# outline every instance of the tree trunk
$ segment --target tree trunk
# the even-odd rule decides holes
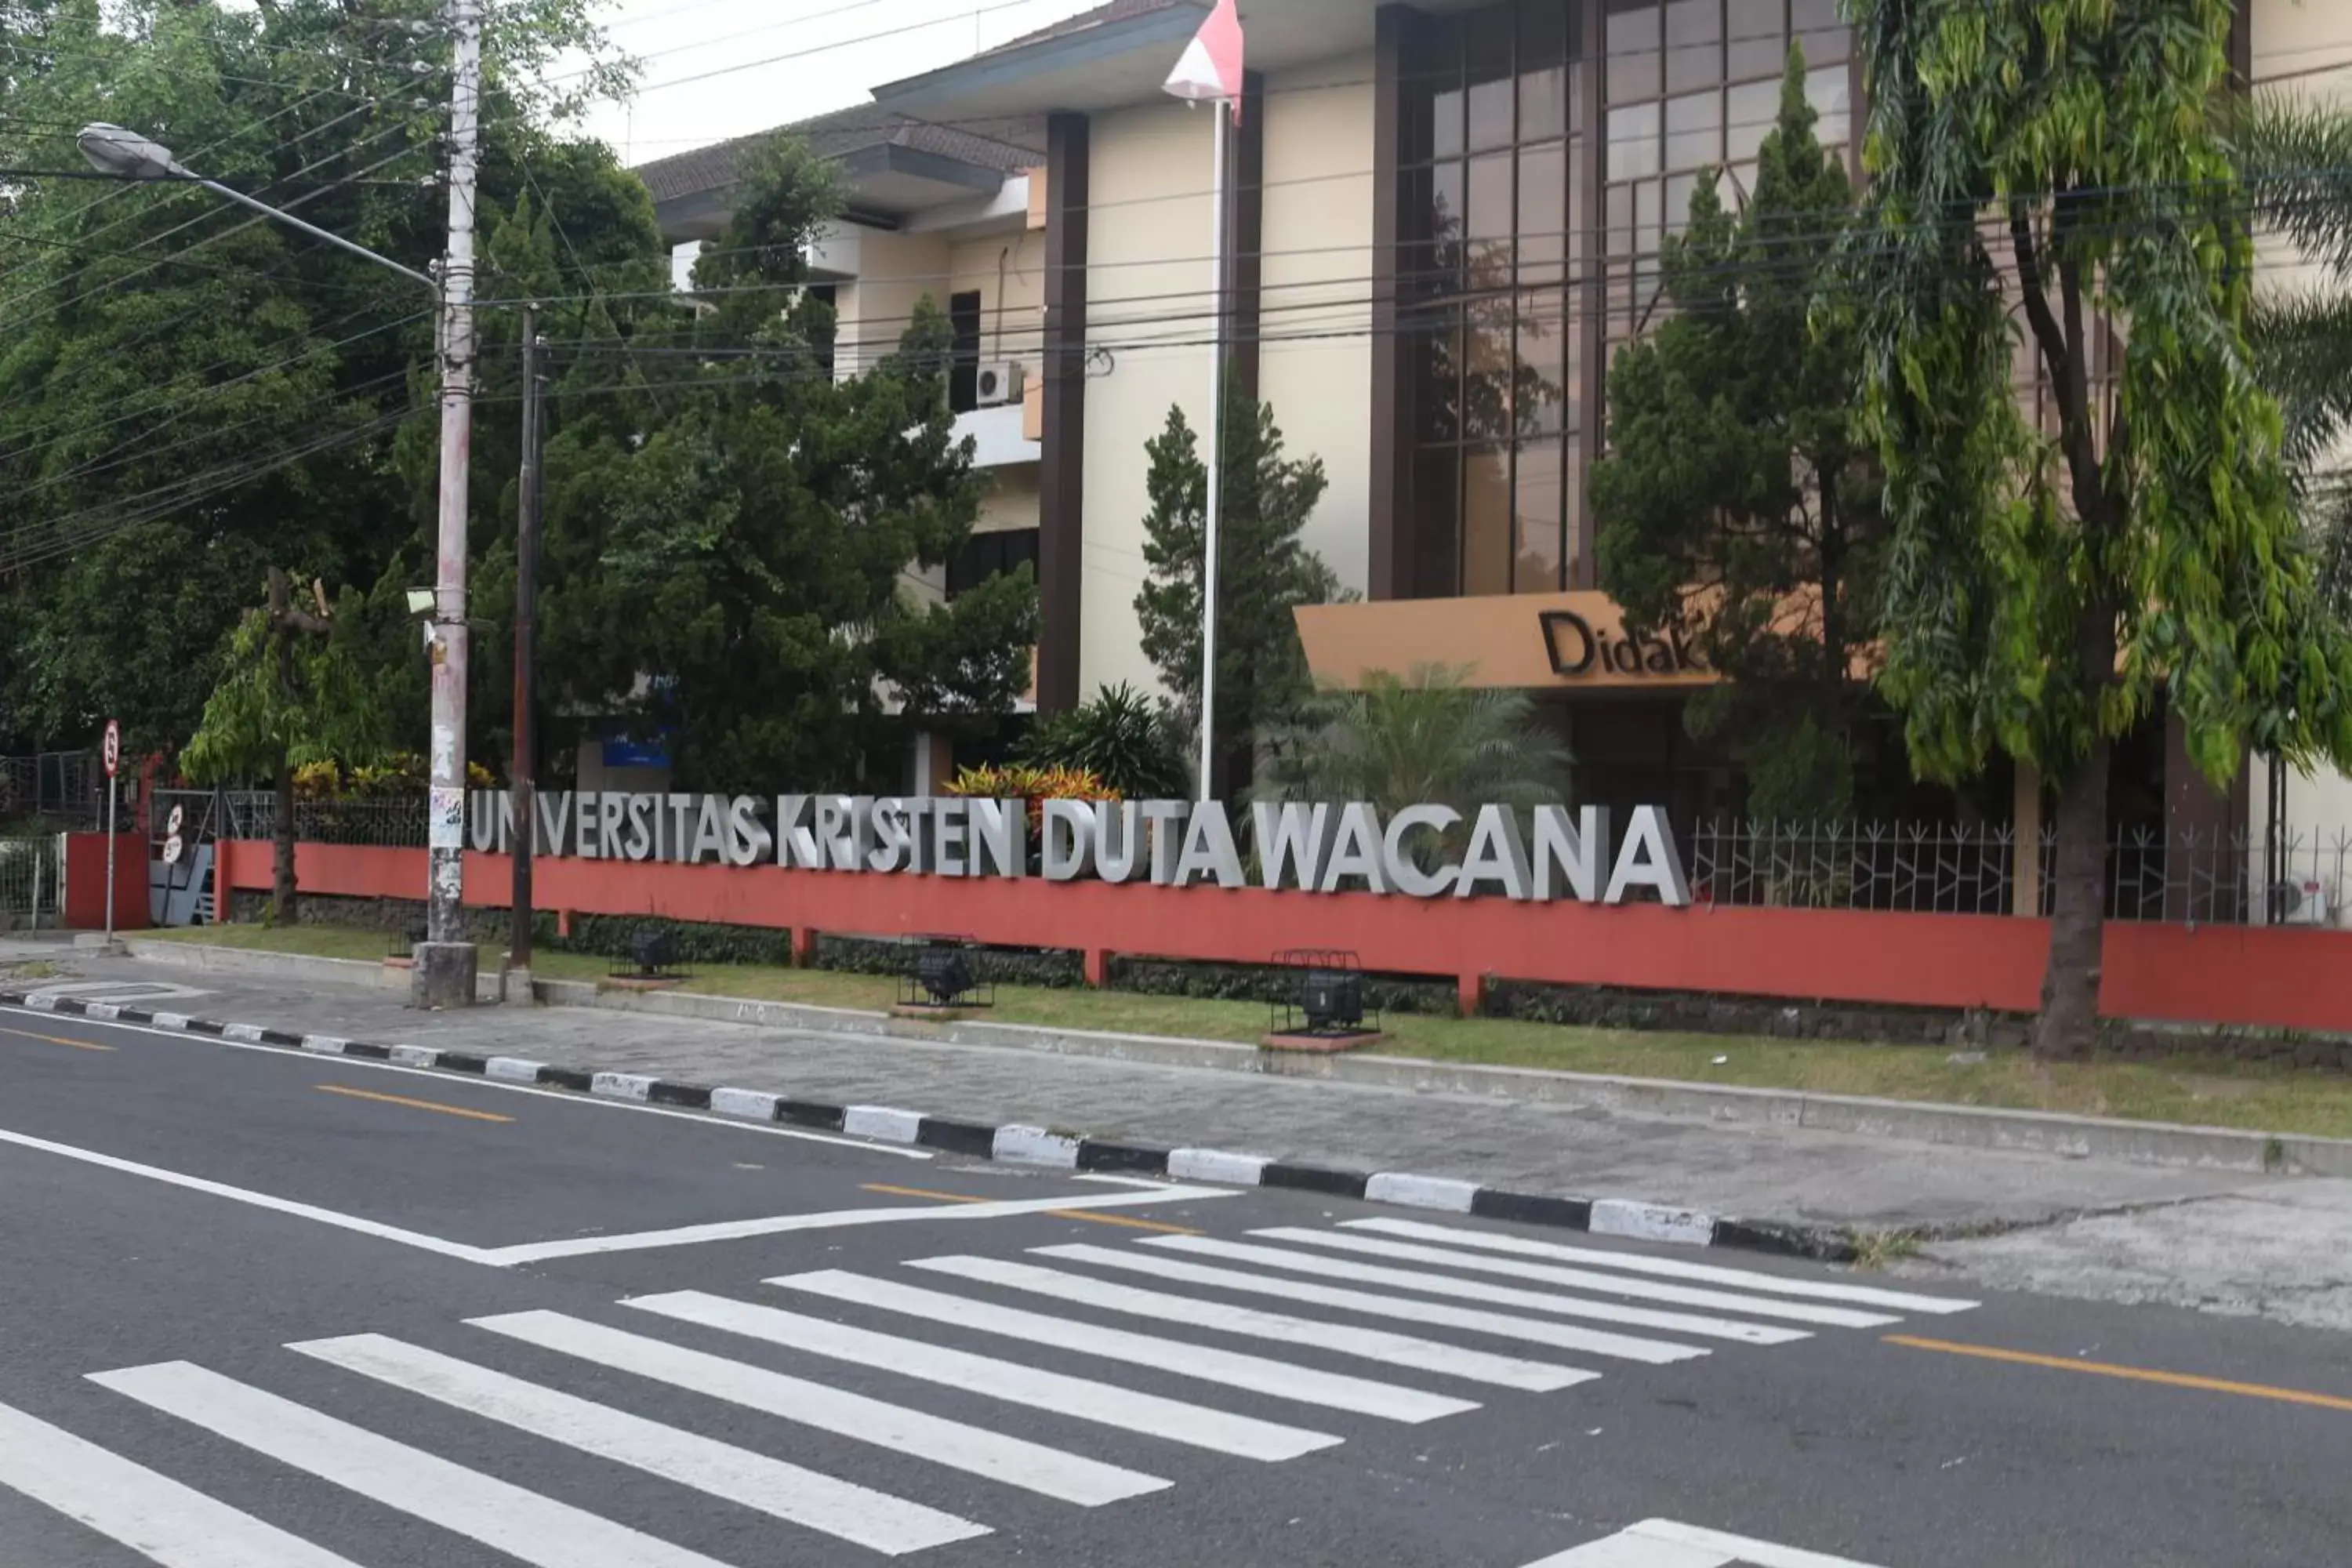
[[[2051,937],[2040,1011],[2033,1035],[2034,1055],[2042,1061],[2082,1060],[2091,1056],[2097,1038],[2099,994],[2103,963],[2106,867],[2108,743],[2101,738],[2060,786],[2055,813],[2055,860]]]
[[[290,926],[297,919],[297,882],[295,868],[295,816],[292,763],[286,749],[280,745],[274,779],[274,799],[272,922]],[[268,617],[277,667],[277,678],[281,702],[292,690],[292,638],[290,585],[284,571],[271,567],[268,580]]]
[[[272,921],[277,925],[290,925],[298,920],[295,854],[295,804],[292,764],[281,755],[275,776],[275,808]]]

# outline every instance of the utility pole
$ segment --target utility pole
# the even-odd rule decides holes
[[[442,426],[431,682],[430,787],[426,939],[414,952],[413,1002],[430,1008],[470,1005],[474,1000],[478,955],[465,939],[462,915],[467,769],[468,500],[475,346],[474,289],[482,0],[451,0],[455,51],[451,110],[447,251],[441,270]]]
[[[543,410],[536,305],[525,305],[522,316],[522,437],[514,619],[512,751],[510,783],[513,821],[509,981],[520,975],[524,993],[518,1000],[529,1004],[534,911],[532,886],[536,828],[535,800],[535,603],[541,518]]]

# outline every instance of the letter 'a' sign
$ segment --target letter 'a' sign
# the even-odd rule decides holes
[[[772,796],[546,791],[535,795],[535,854],[552,858],[756,867],[845,873],[1015,878],[1333,892],[1356,891],[1423,899],[1495,897],[1517,900],[1624,903],[1636,898],[1680,908],[1691,901],[1684,865],[1664,808],[1635,807],[1620,828],[1604,807],[1483,805],[1467,814],[1447,805],[1413,805],[1383,816],[1372,804],[1256,803],[1238,826],[1220,801],[1089,802],[791,795]],[[478,853],[508,853],[517,834],[511,794],[475,791],[468,801],[468,844]]]

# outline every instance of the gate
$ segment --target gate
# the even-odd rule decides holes
[[[47,830],[13,830],[0,834],[0,931],[60,929],[62,922],[63,836]]]

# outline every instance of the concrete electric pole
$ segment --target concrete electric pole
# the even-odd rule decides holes
[[[453,0],[454,60],[450,130],[448,240],[441,274],[442,423],[431,679],[430,788],[426,940],[414,951],[413,1002],[420,1007],[466,1006],[474,1002],[478,958],[474,944],[465,940],[462,902],[467,803],[468,494],[476,333],[473,315],[482,0]]]

